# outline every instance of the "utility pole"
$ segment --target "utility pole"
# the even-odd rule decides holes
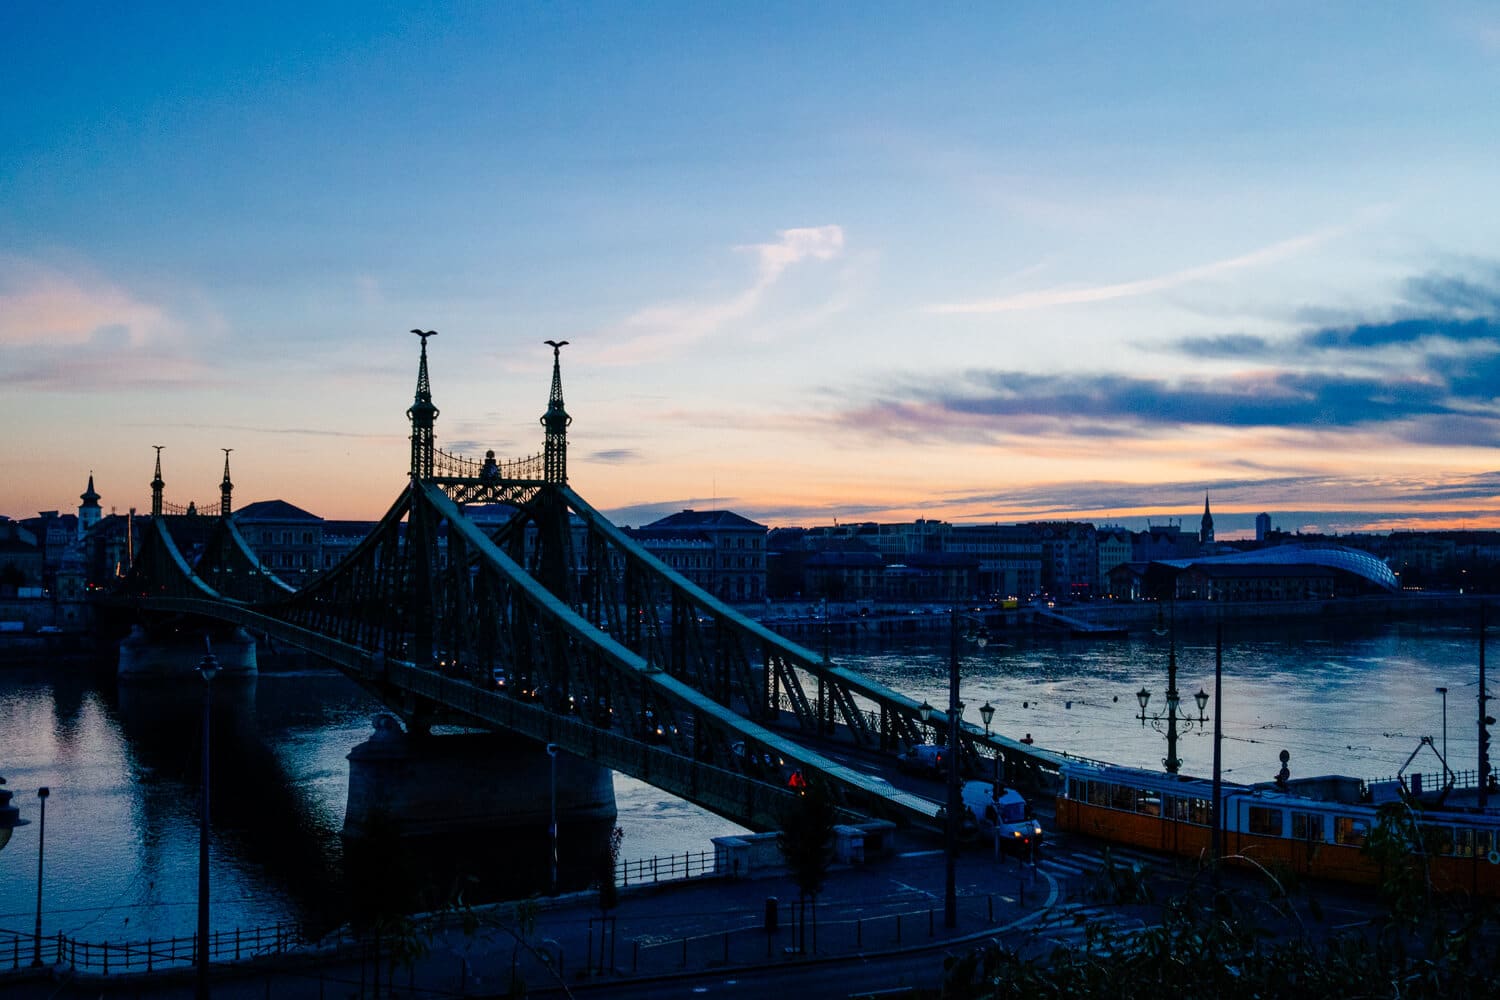
[[[947,763],[947,799],[945,833],[945,847],[946,859],[944,915],[945,927],[950,930],[956,928],[956,866],[957,834],[961,806],[959,784],[960,775],[959,742],[959,646],[958,613],[956,608],[951,612],[948,716],[949,732]]]
[[[1213,873],[1214,881],[1217,886],[1222,855],[1222,823],[1221,808],[1222,786],[1221,753],[1223,708],[1222,691],[1222,620],[1216,625],[1215,684],[1214,699],[1215,709],[1213,743],[1212,788],[1212,858],[1215,866]]]
[[[1479,628],[1478,692],[1478,778],[1479,782],[1478,807],[1481,813],[1487,808],[1490,771],[1490,755],[1489,751],[1490,737],[1489,726],[1496,722],[1488,713],[1487,703],[1490,697],[1487,691],[1486,666],[1486,607],[1481,601]]]

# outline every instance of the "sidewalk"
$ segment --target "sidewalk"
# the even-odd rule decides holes
[[[836,961],[906,950],[922,950],[982,938],[1038,920],[1059,898],[1059,885],[1045,873],[1008,859],[998,863],[982,852],[968,851],[958,858],[956,930],[944,929],[945,858],[940,851],[916,849],[895,857],[833,870],[818,901],[815,926],[810,904],[805,927],[798,924],[796,887],[786,875],[734,880],[713,876],[625,889],[608,920],[599,912],[596,892],[482,907],[467,922],[452,914],[433,919],[426,954],[389,972],[390,942],[386,942],[378,995],[390,997],[509,996],[513,983],[534,991],[596,989],[606,984],[767,965]],[[376,995],[374,956],[345,948],[213,969],[212,994],[223,1000],[257,997],[356,997]],[[0,975],[0,995],[17,998],[115,995],[191,998],[194,977],[190,969],[157,976],[75,976],[65,970],[28,970]],[[774,908],[776,929],[767,933],[767,916]],[[532,927],[517,918],[530,910]]]

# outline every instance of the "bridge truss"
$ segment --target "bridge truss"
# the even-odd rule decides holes
[[[938,805],[827,757],[816,748],[842,742],[873,751],[898,752],[923,741],[925,728],[914,700],[846,669],[746,617],[666,566],[569,488],[557,453],[509,462],[470,461],[435,450],[420,455],[414,434],[413,476],[375,528],[343,561],[300,589],[292,589],[260,562],[229,518],[152,517],[120,599],[142,612],[188,614],[229,622],[310,651],[334,663],[420,730],[446,723],[509,729],[639,778],[755,829],[774,828],[800,780],[820,779],[834,789],[847,813],[936,827]],[[967,768],[988,776],[991,757],[1002,757],[1012,778],[1055,770],[1058,760],[1029,746],[961,724],[961,755]],[[947,715],[934,711],[929,725],[946,733]],[[561,412],[560,387],[554,365],[554,410]],[[425,336],[418,402],[426,380]]]

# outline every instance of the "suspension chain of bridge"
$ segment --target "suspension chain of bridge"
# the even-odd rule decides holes
[[[144,616],[185,616],[234,624],[326,658],[420,731],[437,723],[510,730],[643,780],[755,830],[773,829],[795,793],[787,778],[794,770],[831,788],[847,817],[884,818],[934,828],[941,822],[938,804],[828,758],[810,745],[846,744],[895,754],[923,741],[924,725],[914,700],[859,675],[747,618],[662,563],[585,501],[567,482],[567,415],[556,341],[541,454],[512,460],[466,458],[439,450],[426,347],[432,331],[412,331],[422,337],[417,386],[409,412],[412,450],[407,482],[373,531],[343,560],[300,589],[287,585],[256,557],[229,515],[227,454],[223,514],[219,518],[179,517],[161,502],[159,450],[153,511],[121,593],[105,600]],[[998,755],[1013,783],[1050,784],[1061,762],[1055,755],[961,722],[960,753],[964,769],[988,776]],[[465,513],[473,505],[487,506],[483,528]],[[930,724],[946,733],[948,716],[934,710]],[[507,514],[496,527],[491,515],[498,508]]]

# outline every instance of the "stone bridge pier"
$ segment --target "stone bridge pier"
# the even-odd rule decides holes
[[[258,676],[256,640],[244,629],[215,623],[202,629],[151,629],[135,624],[119,644],[117,679],[123,682],[196,680],[196,669],[208,651],[213,652],[218,668],[215,683]],[[205,648],[205,635],[210,645]]]
[[[487,847],[506,866],[530,873],[540,888],[549,880],[555,763],[543,745],[512,733],[407,733],[393,714],[376,715],[373,734],[349,753],[349,783],[343,834],[347,838],[392,837],[438,850],[450,845]],[[560,884],[578,888],[597,878],[599,860],[617,816],[612,771],[597,764],[562,752],[557,753],[555,786]]]

